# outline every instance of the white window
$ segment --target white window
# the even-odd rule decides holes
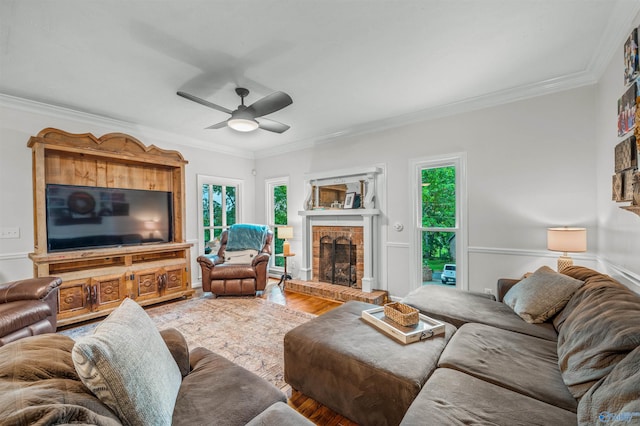
[[[200,202],[198,211],[199,215],[199,254],[215,254],[219,245],[220,236],[223,230],[236,223],[240,222],[241,205],[240,200],[242,189],[242,181],[233,179],[213,177],[211,176],[197,175],[197,182]]]
[[[289,177],[282,177],[266,180],[266,213],[267,223],[274,232],[274,241],[272,250],[271,265],[272,269],[279,271],[283,268],[284,262],[284,258],[276,255],[282,254],[283,239],[278,238],[276,226],[288,224],[288,195]]]
[[[466,280],[467,256],[466,207],[466,155],[462,153],[441,157],[435,157],[413,161],[414,215],[415,231],[413,256],[415,265],[414,274],[416,285],[444,284],[466,289],[468,285]]]

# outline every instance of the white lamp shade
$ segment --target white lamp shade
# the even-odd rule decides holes
[[[585,252],[587,249],[587,241],[586,228],[579,228],[563,227],[561,228],[548,228],[547,233],[547,246],[548,250],[562,252]]]
[[[277,237],[280,239],[288,239],[293,238],[293,227],[291,226],[278,226],[277,229]]]

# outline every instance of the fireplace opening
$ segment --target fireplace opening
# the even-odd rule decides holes
[[[354,287],[357,281],[356,273],[357,253],[356,246],[351,239],[343,236],[333,238],[330,236],[322,236],[320,240],[319,267],[319,280],[328,283]]]

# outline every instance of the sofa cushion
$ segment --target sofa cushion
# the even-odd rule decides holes
[[[0,425],[28,425],[89,424],[103,426],[112,426],[121,424],[116,415],[84,386],[77,375],[71,356],[74,341],[67,336],[50,333],[26,338],[10,343],[0,348]]]
[[[79,338],[74,346],[72,353],[73,362],[82,381],[100,400],[117,412],[119,417],[125,424],[138,425],[170,425],[174,406],[182,378],[180,370],[152,320],[137,303],[127,298],[96,328],[93,335]]]
[[[253,260],[257,255],[259,253],[258,250],[250,249],[245,250],[231,251],[227,250],[225,253],[225,264],[245,264],[243,265],[251,264]]]
[[[437,366],[455,369],[500,386],[570,411],[576,411],[577,403],[564,384],[557,362],[557,350],[555,342],[550,341],[485,325],[468,323],[462,326],[453,337],[443,352]]]
[[[160,334],[180,370],[182,377],[184,377],[189,374],[190,370],[189,351],[188,345],[184,335],[174,328],[169,328],[160,330]]]
[[[576,425],[576,417],[574,413],[509,390],[458,371],[439,367],[430,378],[409,408],[400,425],[412,426],[419,425],[541,425]]]
[[[452,324],[457,327],[469,322],[475,322],[555,341],[557,340],[557,334],[551,323],[533,324],[527,323],[509,307],[503,303],[499,302],[464,291],[436,285],[424,285],[410,292],[402,301],[402,302],[419,309],[422,313],[432,317]]]
[[[541,323],[552,317],[564,307],[574,293],[584,282],[556,272],[545,265],[513,286],[506,294],[504,298],[504,303],[509,306],[521,317],[529,323]]]
[[[202,347],[193,349],[190,356],[191,370],[189,375],[183,379],[173,413],[173,426],[212,425],[244,425],[274,403],[279,401],[286,402],[286,395],[264,379],[225,358]]]
[[[578,406],[578,418],[581,424],[596,424],[598,420],[605,424],[611,423],[617,420],[622,424],[631,423],[640,423],[640,368],[640,345],[622,360],[616,366],[606,377],[598,382],[582,397]]]
[[[585,276],[585,284],[577,291],[554,322],[559,327],[558,346],[559,365],[565,382],[574,396],[578,399],[592,386],[601,379],[609,374],[621,360],[640,345],[640,296],[608,276],[583,268],[572,267],[562,272],[578,278]]]

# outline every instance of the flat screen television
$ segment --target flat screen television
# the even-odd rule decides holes
[[[172,219],[173,210],[171,192],[161,191],[48,184],[46,188],[47,246],[49,252],[171,242],[173,238]]]

